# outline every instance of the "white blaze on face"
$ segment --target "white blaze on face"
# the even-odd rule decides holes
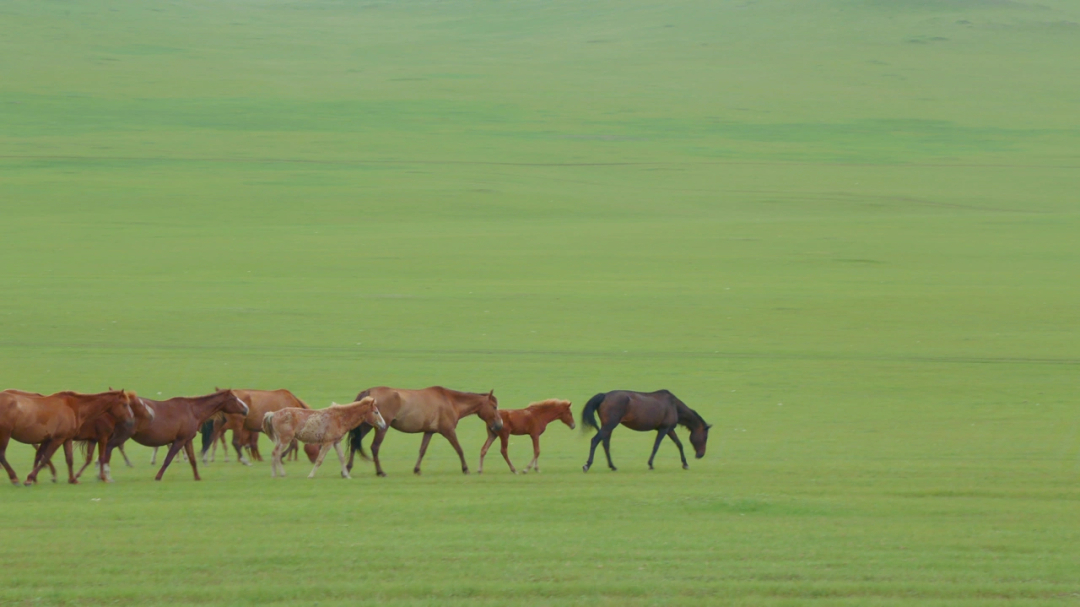
[[[250,411],[250,408],[248,404],[238,397],[237,396],[237,400],[244,408],[244,413],[245,417]]]

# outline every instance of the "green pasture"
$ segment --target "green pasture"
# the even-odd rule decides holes
[[[450,445],[435,437],[420,478],[411,473],[420,437],[391,433],[384,446],[385,480],[362,461],[349,482],[338,477],[333,453],[313,481],[307,463],[289,463],[287,479],[271,479],[269,463],[203,465],[201,484],[180,461],[156,484],[147,449],[131,446],[134,470],[114,461],[115,484],[0,486],[0,605],[984,605],[1071,604],[1080,601],[1080,213],[1080,4],[1059,0],[322,1],[11,0],[0,5],[0,387],[40,391],[130,389],[152,398],[209,393],[214,387],[289,388],[314,406],[346,401],[373,385],[493,390],[505,409],[556,396],[582,404],[597,391],[668,388],[714,424],[706,457],[683,472],[670,442],[647,471],[652,436],[618,429],[612,441],[617,473],[599,462],[583,475],[589,436],[554,424],[542,438],[541,475],[511,476],[494,447],[483,475],[462,476]],[[485,432],[469,417],[459,431],[474,471]],[[29,472],[31,447],[13,442],[7,453],[21,476]],[[510,451],[520,469],[529,461],[529,440],[514,439]]]

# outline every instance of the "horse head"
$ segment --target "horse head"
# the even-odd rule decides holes
[[[231,390],[226,390],[228,397],[221,411],[227,414],[239,414],[247,416],[249,412],[249,406],[242,400]]]
[[[501,416],[498,412],[498,404],[497,399],[493,394],[493,389],[486,395],[482,395],[479,409],[477,411],[477,415],[486,423],[492,431],[497,433],[502,430],[503,424]]]
[[[575,427],[575,422],[574,415],[571,409],[572,404],[571,401],[561,401],[560,405],[561,411],[558,419],[568,426],[572,431]]]
[[[706,445],[708,438],[708,432],[711,427],[712,426],[703,422],[701,425],[693,429],[690,434],[690,441],[695,450],[695,456],[698,460],[705,456],[706,449]]]
[[[135,420],[133,409],[135,405],[139,400],[136,394],[133,392],[121,389],[122,390],[110,391],[114,397],[110,403],[107,411],[115,420],[117,424],[129,427],[133,427]]]
[[[373,397],[367,396],[363,400],[371,402],[371,409],[365,417],[364,421],[368,424],[381,430],[386,430],[387,425],[379,410]]]
[[[136,423],[148,422],[153,420],[155,416],[155,411],[146,401],[138,397],[131,406],[131,407]]]

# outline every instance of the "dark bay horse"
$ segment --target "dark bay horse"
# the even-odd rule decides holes
[[[432,436],[437,432],[448,440],[459,456],[463,473],[469,473],[464,454],[456,435],[457,422],[463,417],[476,414],[493,430],[497,432],[502,428],[502,421],[497,410],[498,403],[492,391],[486,394],[461,392],[436,386],[418,390],[411,390],[377,387],[360,392],[355,400],[360,401],[369,396],[374,397],[386,424],[404,433],[424,433],[414,473],[421,474],[420,465]],[[350,432],[350,455],[347,469],[351,471],[356,450],[366,458],[361,441],[372,426],[365,423]],[[371,447],[377,475],[386,476],[379,459],[379,448],[389,428],[377,429]]]
[[[83,425],[107,413],[111,415],[122,425],[131,425],[134,418],[130,405],[139,399],[133,392],[120,390],[94,394],[84,394],[73,392],[60,392],[48,396],[40,394],[15,390],[0,391],[0,462],[8,473],[12,483],[18,485],[17,475],[6,460],[6,449],[11,438],[24,443],[41,446],[37,449],[33,469],[26,479],[25,484],[30,485],[36,482],[38,472],[44,466],[48,465],[57,448],[63,445],[69,472],[69,483],[76,484],[73,466],[72,440]]]
[[[512,472],[518,474],[508,456],[508,443],[510,435],[529,435],[532,439],[535,456],[523,472],[527,473],[531,467],[539,474],[538,459],[540,453],[539,438],[550,422],[559,419],[571,429],[575,429],[575,424],[570,401],[553,399],[530,404],[526,409],[508,410],[502,409],[498,411],[503,423],[502,429],[496,433],[489,428],[487,440],[481,450],[478,473],[482,473],[484,457],[497,435],[501,440],[501,452]]]
[[[181,449],[185,450],[192,467],[195,481],[200,481],[192,441],[206,420],[219,412],[247,414],[248,406],[230,390],[220,390],[211,394],[198,397],[177,397],[162,401],[143,399],[154,411],[153,419],[136,424],[130,438],[140,444],[151,447],[170,446],[169,451],[155,480],[160,480],[173,459]],[[110,443],[109,450],[116,446]]]
[[[675,433],[676,425],[682,425],[690,430],[690,441],[695,450],[696,458],[702,458],[705,454],[709,427],[701,416],[667,390],[662,390],[650,393],[628,391],[615,391],[597,394],[588,401],[583,410],[581,419],[584,426],[599,430],[591,442],[589,457],[582,469],[587,472],[592,464],[597,445],[602,441],[610,469],[615,472],[610,453],[610,439],[612,431],[620,424],[637,431],[657,430],[657,435],[648,465],[653,470],[653,460],[664,437],[668,435],[678,448],[684,469],[688,469],[688,464],[680,441]],[[594,417],[598,411],[600,419],[599,426]]]

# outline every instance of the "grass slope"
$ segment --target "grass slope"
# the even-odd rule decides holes
[[[1074,3],[983,0],[771,2],[91,2],[8,2],[0,12],[0,201],[5,237],[0,252],[0,386],[44,391],[124,387],[152,397],[209,392],[214,386],[289,388],[319,407],[375,384],[495,390],[505,408],[553,396],[583,401],[608,388],[671,389],[715,425],[707,457],[681,471],[672,445],[663,445],[655,472],[644,469],[652,437],[619,430],[612,443],[619,471],[580,473],[588,441],[559,425],[544,435],[540,475],[511,477],[494,451],[483,476],[461,476],[449,445],[435,438],[421,478],[410,474],[419,438],[392,433],[384,447],[388,479],[375,479],[365,463],[347,483],[328,462],[313,482],[296,463],[285,480],[271,481],[268,465],[211,464],[197,486],[180,462],[155,484],[146,449],[132,449],[138,468],[114,470],[118,483],[0,490],[8,523],[0,530],[1,604],[630,604],[1055,604],[1080,598],[1078,350],[1076,204],[1080,135],[1080,12]],[[467,419],[460,433],[473,467],[484,434],[477,419]],[[14,443],[8,451],[20,475],[28,472],[30,448]],[[528,462],[528,440],[510,447],[519,467]]]

